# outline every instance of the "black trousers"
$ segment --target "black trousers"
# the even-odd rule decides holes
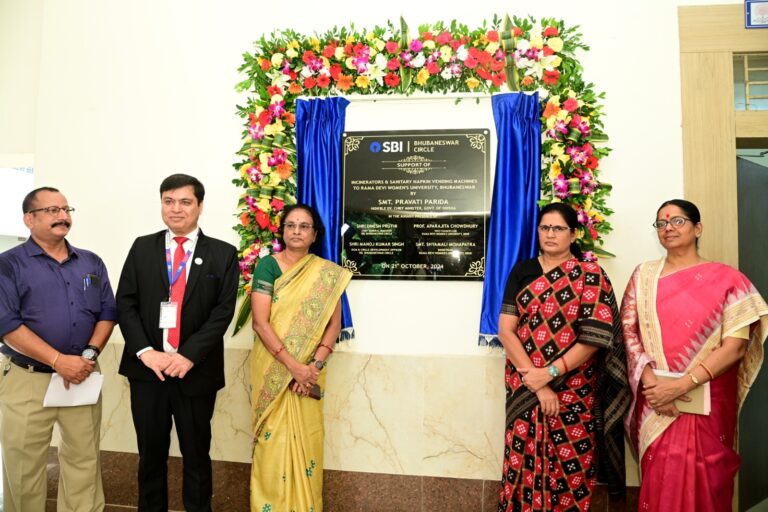
[[[139,491],[138,511],[143,512],[168,512],[167,462],[169,452],[172,423],[175,423],[183,460],[183,471],[182,494],[186,512],[211,512],[212,474],[210,454],[211,432],[211,421],[214,409],[216,393],[188,397],[181,391],[179,379],[167,377],[165,381],[146,381],[130,380],[131,408],[137,439],[139,455],[138,483]]]

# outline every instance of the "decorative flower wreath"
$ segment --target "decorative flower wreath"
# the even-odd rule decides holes
[[[232,181],[245,189],[238,205],[240,222],[234,228],[240,236],[240,294],[250,294],[252,271],[260,258],[282,249],[276,235],[284,205],[296,202],[295,100],[299,96],[326,96],[352,94],[394,94],[468,92],[494,93],[506,88],[512,91],[538,91],[541,102],[542,143],[540,206],[561,200],[575,208],[581,225],[576,235],[587,259],[612,255],[602,249],[602,236],[612,229],[606,217],[614,212],[605,205],[611,186],[598,180],[600,160],[611,151],[595,144],[607,141],[601,117],[603,93],[595,93],[593,84],[582,81],[582,67],[574,54],[579,50],[588,50],[577,27],[566,27],[562,20],[507,17],[494,16],[491,25],[472,29],[455,21],[419,26],[417,37],[409,38],[407,25],[401,18],[399,29],[390,22],[385,26],[357,32],[353,26],[333,29],[321,35],[307,36],[288,30],[275,32],[257,42],[253,53],[246,52],[240,71],[247,75],[236,90],[249,93],[245,106],[238,106],[238,114],[246,121],[239,162],[234,165],[240,176]],[[250,301],[245,300],[236,325],[243,326],[250,312]]]

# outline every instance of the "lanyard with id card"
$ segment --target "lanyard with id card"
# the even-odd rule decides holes
[[[178,310],[179,306],[178,302],[171,300],[173,284],[178,280],[182,272],[185,272],[187,263],[192,253],[192,248],[187,250],[174,275],[172,275],[172,268],[173,264],[171,256],[170,243],[169,239],[171,235],[166,235],[166,264],[169,282],[169,300],[160,303],[159,328],[164,329],[173,329],[177,327]]]

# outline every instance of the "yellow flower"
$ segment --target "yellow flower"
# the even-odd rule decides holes
[[[479,80],[473,77],[469,77],[471,78],[466,79],[466,83],[470,90],[473,90],[479,86],[480,84]]]
[[[554,126],[557,120],[557,117],[555,116],[551,116],[546,119],[546,125],[548,129],[552,129]]]
[[[561,120],[566,121],[570,113],[566,110],[565,109],[561,109],[556,115],[557,119]]]
[[[452,47],[448,45],[443,45],[440,49],[441,55],[440,59],[444,62],[449,62],[452,56],[453,52]]]
[[[423,42],[423,47],[427,49],[432,50],[434,49],[436,45],[434,41],[435,40],[427,40]]]
[[[422,85],[422,86],[426,84],[430,76],[428,71],[424,68],[422,68],[418,73],[416,78],[415,81],[418,85]]]
[[[271,104],[278,103],[278,102],[283,100],[283,96],[279,94],[275,94],[277,95],[271,96],[270,100]]]
[[[555,143],[557,144],[553,144],[550,148],[550,154],[554,156],[558,156],[564,154],[564,148],[563,144],[559,143]]]
[[[366,34],[365,38],[367,42],[368,40],[369,42],[374,40],[375,36],[374,32],[370,31]]]
[[[486,46],[486,51],[487,51],[492,54],[496,52],[500,46],[498,42],[491,42]]]
[[[329,59],[324,56],[320,57],[323,63],[324,67],[329,68],[330,68],[330,64],[331,66]]]
[[[273,67],[279,67],[282,63],[284,59],[284,55],[281,53],[276,53],[272,55],[271,59],[271,63]]]
[[[298,56],[298,54],[297,50],[290,48],[286,51],[286,56],[290,58],[294,58]]]
[[[345,55],[343,46],[337,46],[334,53],[334,58],[338,60],[341,60],[344,56]]]
[[[561,174],[562,170],[562,168],[558,161],[556,161],[551,165],[550,170],[548,175],[550,180],[554,180]]]
[[[539,49],[543,48],[544,42],[543,44],[543,40],[541,36],[536,36],[531,38],[530,43],[531,47]]]
[[[311,45],[315,52],[319,52],[320,50],[320,45],[321,43],[319,39],[313,37],[309,39],[309,44]]]
[[[570,160],[570,156],[566,154],[562,154],[557,157],[560,162],[564,165]]]
[[[352,57],[348,57],[345,61],[345,66],[349,69],[357,69],[357,66],[354,64],[353,59]]]
[[[601,223],[599,222],[604,222],[604,217],[599,213],[595,211],[593,217],[596,222]]]
[[[579,240],[583,239],[584,235],[584,233],[583,229],[579,228],[576,233],[576,239],[580,239]]]
[[[547,44],[552,50],[556,52],[560,52],[563,48],[563,41],[561,38],[557,37],[552,37],[547,40]]]
[[[352,34],[351,34],[347,37],[346,42],[346,44],[351,44],[355,42],[355,36]]]
[[[359,88],[366,89],[368,88],[370,84],[370,80],[368,76],[362,75],[360,75],[356,78],[355,83]]]
[[[273,135],[277,133],[283,132],[285,128],[280,119],[279,119],[272,123],[271,123],[264,128],[265,135]]]
[[[575,91],[569,89],[567,92],[567,96],[570,98],[576,98],[576,96],[577,96]]]
[[[300,47],[300,45],[298,41],[296,40],[292,40],[292,41],[288,43],[287,48],[294,49],[298,50]]]
[[[243,258],[247,257],[252,251],[252,249],[250,245],[249,247],[248,247],[244,249],[242,254]]]
[[[380,52],[385,48],[386,44],[386,42],[380,39],[377,39],[375,42],[375,46],[378,51]]]
[[[560,56],[553,56],[551,63],[552,67],[555,68],[559,67],[562,62],[562,60]]]
[[[592,215],[592,213],[596,213],[594,211],[590,212],[590,211],[592,208],[592,202],[591,198],[587,198],[584,203],[583,207],[588,213],[588,215]]]

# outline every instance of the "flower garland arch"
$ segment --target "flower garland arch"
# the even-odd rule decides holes
[[[250,310],[249,294],[253,269],[260,258],[282,249],[276,236],[283,207],[296,201],[295,103],[298,96],[325,96],[355,94],[389,94],[408,95],[418,92],[441,94],[460,92],[538,91],[541,103],[542,143],[540,205],[562,200],[576,209],[579,221],[578,240],[587,257],[613,256],[603,249],[603,236],[613,229],[606,218],[613,213],[606,203],[611,187],[599,179],[601,161],[611,150],[596,144],[608,141],[603,129],[601,100],[605,97],[581,77],[582,67],[575,54],[588,49],[577,26],[569,27],[561,20],[494,16],[492,21],[474,29],[457,22],[419,25],[417,36],[409,37],[407,24],[401,19],[397,28],[392,22],[366,30],[342,27],[309,37],[288,29],[257,40],[253,53],[246,52],[239,71],[245,75],[236,90],[248,93],[246,104],[236,108],[245,122],[238,163],[234,164],[239,176],[232,182],[245,189],[238,204],[238,223],[234,228],[240,236],[240,295],[247,295],[236,321],[236,332],[247,321]]]

